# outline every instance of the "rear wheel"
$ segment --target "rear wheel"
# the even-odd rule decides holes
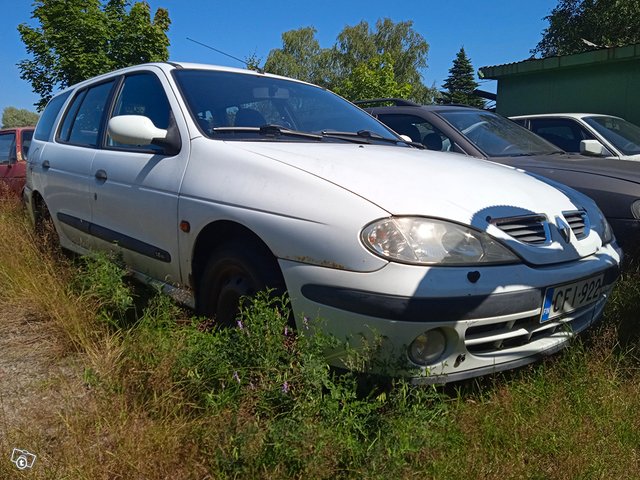
[[[47,207],[43,200],[39,200],[36,205],[34,210],[35,230],[36,235],[43,249],[50,252],[59,250],[59,240],[53,220]]]
[[[277,261],[266,248],[253,242],[245,241],[224,244],[210,258],[205,269],[200,285],[198,296],[199,313],[215,318],[218,323],[229,326],[234,324],[239,311],[239,307],[243,297],[253,297],[257,292],[269,288],[274,289],[274,294],[278,295],[284,293],[285,289],[284,282]]]

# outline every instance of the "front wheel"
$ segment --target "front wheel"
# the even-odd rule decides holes
[[[202,278],[198,294],[199,313],[212,317],[220,324],[228,326],[234,325],[243,297],[253,297],[257,292],[269,288],[273,289],[276,296],[285,292],[284,282],[277,261],[267,249],[252,242],[241,241],[226,244],[217,249],[209,259]]]

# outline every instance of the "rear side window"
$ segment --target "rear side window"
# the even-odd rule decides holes
[[[47,141],[49,139],[56,119],[60,110],[71,93],[71,91],[68,91],[51,99],[47,105],[37,124],[37,125],[34,135],[34,139]]]
[[[60,131],[58,139],[63,142],[84,146],[97,147],[99,140],[99,134],[102,126],[103,114],[113,86],[114,81],[110,81],[81,91],[73,100],[67,112]]]

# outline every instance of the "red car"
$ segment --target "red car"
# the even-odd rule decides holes
[[[33,136],[34,127],[18,127],[0,130],[0,197],[8,196],[6,194],[20,196],[25,183],[27,153]]]

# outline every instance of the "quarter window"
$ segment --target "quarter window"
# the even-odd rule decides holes
[[[46,107],[37,124],[34,135],[34,139],[45,141],[49,139],[55,121],[60,110],[71,93],[71,90],[57,96],[50,100]]]

